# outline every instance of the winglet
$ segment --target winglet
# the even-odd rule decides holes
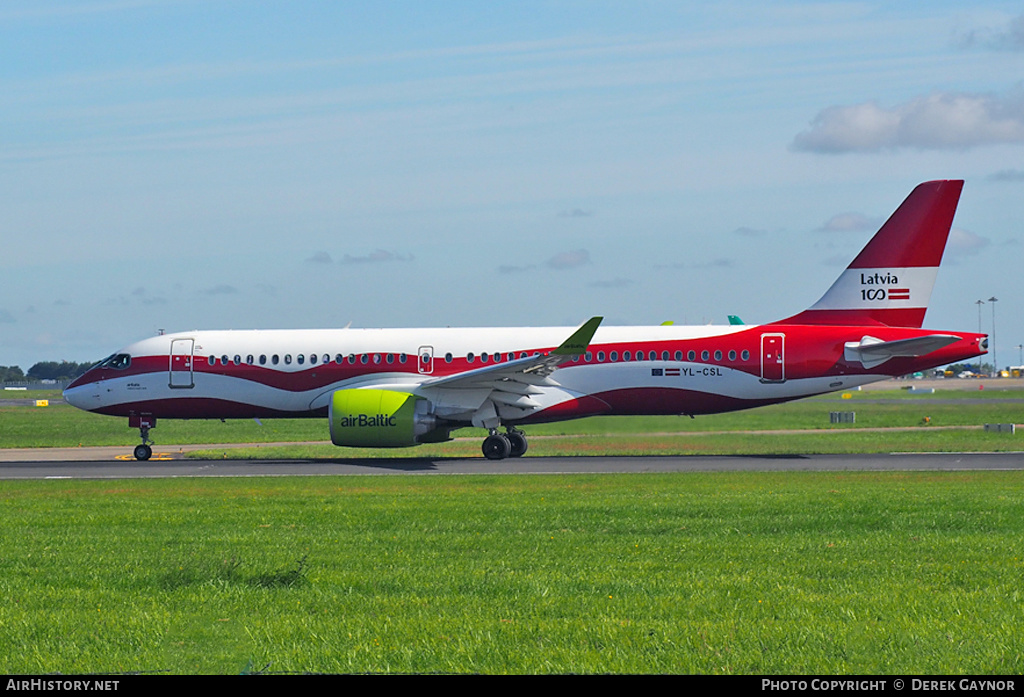
[[[552,351],[552,355],[563,356],[574,356],[583,354],[587,349],[598,327],[603,320],[602,316],[596,316],[588,320],[557,348]]]

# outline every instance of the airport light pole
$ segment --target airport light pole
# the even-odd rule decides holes
[[[982,328],[981,323],[982,325],[981,313],[982,309],[981,307],[985,302],[984,300],[978,299],[975,304],[978,306],[978,334],[982,333]]]
[[[988,298],[988,301],[992,307],[992,329],[991,342],[993,362],[997,378],[999,375],[998,364],[996,350],[996,336],[995,313],[995,304],[998,300],[995,296]]]

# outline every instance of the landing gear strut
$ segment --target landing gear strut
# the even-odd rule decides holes
[[[508,428],[505,434],[500,434],[496,428],[492,428],[489,435],[485,439],[482,446],[482,452],[487,459],[494,460],[499,460],[509,457],[520,457],[527,451],[528,445],[524,434],[515,428]]]
[[[136,460],[143,461],[149,460],[152,455],[152,450],[151,446],[154,442],[149,437],[149,432],[156,424],[156,418],[151,416],[134,416],[129,418],[129,426],[135,428],[139,428],[142,443],[134,448],[134,456]]]

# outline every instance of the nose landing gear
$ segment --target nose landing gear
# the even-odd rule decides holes
[[[149,439],[149,432],[156,424],[156,418],[152,416],[130,416],[129,421],[130,427],[139,429],[142,443],[136,446],[133,453],[136,460],[143,461],[149,460],[152,455],[152,450],[151,446],[154,442]]]

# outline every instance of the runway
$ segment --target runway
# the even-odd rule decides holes
[[[408,458],[301,460],[197,460],[179,459],[157,460],[141,463],[133,460],[60,458],[48,459],[15,458],[10,450],[0,463],[0,479],[117,479],[195,477],[239,477],[363,475],[572,474],[761,471],[826,471],[830,472],[1024,470],[1024,453],[962,453],[774,456],[648,456],[626,457],[526,457],[495,462],[481,458]],[[123,455],[124,448],[111,450]]]

